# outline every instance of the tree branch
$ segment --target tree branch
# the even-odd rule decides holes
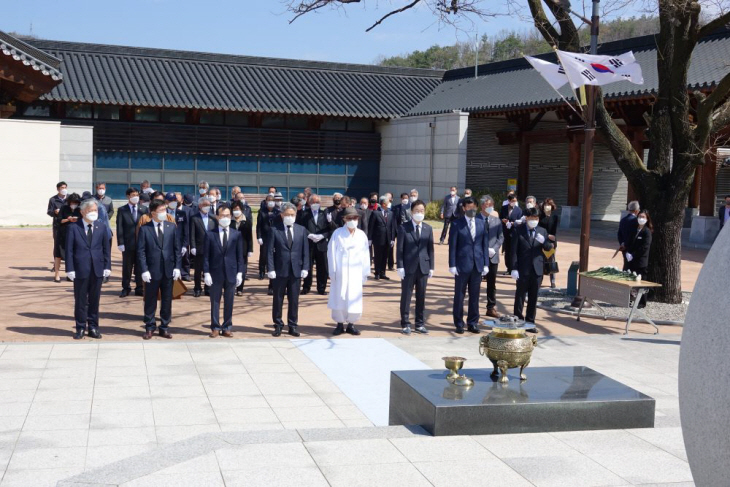
[[[560,44],[558,48],[565,51],[577,52],[580,48],[580,41],[578,31],[572,18],[570,12],[566,10],[558,0],[543,0],[557,21],[560,27],[560,37],[559,35]]]
[[[723,14],[709,22],[700,28],[698,34],[698,40],[712,33],[721,27],[726,25],[730,23],[730,11]]]
[[[401,8],[392,11],[382,17],[365,31],[370,32],[374,28],[380,24],[385,20],[391,16],[402,12],[412,8],[422,1],[420,0],[414,0],[409,4]]]
[[[542,6],[541,0],[527,0],[530,10],[534,20],[534,24],[545,40],[553,47],[558,48],[559,46],[559,39],[560,35],[548,19]]]
[[[304,1],[292,0],[287,4],[287,9],[296,15],[287,23],[291,24],[300,17],[306,14],[328,6],[334,7],[338,4],[360,3],[361,0],[314,0]]]
[[[698,98],[697,111],[697,126],[695,129],[695,139],[699,147],[703,148],[710,134],[718,131],[724,128],[727,123],[722,124],[725,118],[722,114],[727,108],[728,103],[727,98],[730,94],[730,73],[727,73],[720,81],[712,92],[706,96],[702,94],[694,94]],[[723,107],[716,112],[716,109],[722,105]]]

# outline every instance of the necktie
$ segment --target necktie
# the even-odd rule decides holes
[[[90,247],[92,240],[92,226],[93,225],[89,224],[87,226],[87,241]]]
[[[471,233],[472,240],[474,240],[476,235],[474,223],[474,220],[470,218],[469,221],[470,235]]]
[[[132,213],[133,221],[136,222],[137,220],[137,210],[136,206],[133,206],[132,209]]]
[[[287,235],[288,245],[291,250],[293,243],[292,227],[291,226],[287,226]]]
[[[416,233],[417,243],[420,247],[421,234],[420,225],[417,225],[416,228]]]
[[[162,223],[158,223],[157,230],[157,234],[159,243],[162,248],[163,245],[163,240]]]
[[[224,229],[223,240],[223,247],[225,251],[228,241],[228,229]]]

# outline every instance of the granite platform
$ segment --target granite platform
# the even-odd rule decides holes
[[[474,386],[467,388],[450,384],[445,378],[449,371],[427,370],[391,371],[389,425],[419,425],[435,436],[497,434],[640,428],[654,427],[655,399],[587,367],[575,366],[570,367],[539,367],[526,369],[527,381],[519,381],[519,369],[509,369],[507,385],[490,376],[492,369],[464,369],[460,371],[474,380]]]

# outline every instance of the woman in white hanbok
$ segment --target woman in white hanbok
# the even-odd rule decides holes
[[[328,306],[332,311],[332,317],[337,324],[333,334],[338,336],[344,332],[354,335],[361,335],[354,325],[361,317],[363,309],[362,294],[364,284],[370,272],[370,256],[367,236],[363,231],[357,228],[359,215],[354,208],[346,208],[343,212],[342,218],[345,224],[331,235],[328,247],[328,259],[330,283],[330,291],[328,301]]]

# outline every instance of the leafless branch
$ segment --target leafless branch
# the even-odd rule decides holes
[[[701,38],[705,36],[710,34],[719,28],[726,25],[730,23],[730,12],[725,12],[724,14],[720,15],[714,19],[702,26],[699,31],[698,38]]]
[[[366,29],[366,32],[370,32],[374,28],[380,24],[385,20],[391,16],[402,12],[412,8],[421,2],[421,0],[415,0],[403,7],[391,11],[382,17],[377,21],[373,25]]]

